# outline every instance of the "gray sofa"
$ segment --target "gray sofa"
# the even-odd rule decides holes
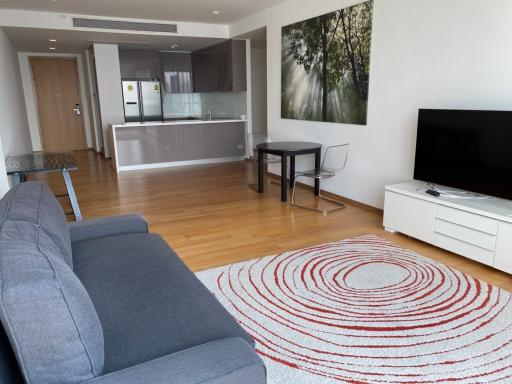
[[[44,184],[31,182],[21,184],[9,191],[0,201],[0,383],[26,383],[49,384],[55,383],[128,384],[136,383],[169,384],[266,384],[266,371],[263,363],[254,350],[253,340],[239,325],[158,235],[148,233],[147,222],[139,215],[130,215],[68,224],[59,203]]]

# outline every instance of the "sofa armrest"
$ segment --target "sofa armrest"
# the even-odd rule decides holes
[[[71,241],[72,243],[104,237],[118,235],[133,233],[148,233],[148,223],[142,215],[134,214],[128,214],[130,215],[125,215],[101,218],[83,221],[84,222],[69,222],[69,226]]]
[[[246,341],[240,338],[230,338],[215,341],[169,355],[135,366],[116,372],[105,375],[86,382],[86,384],[138,384],[142,383],[167,384],[266,384],[266,370],[263,362]]]

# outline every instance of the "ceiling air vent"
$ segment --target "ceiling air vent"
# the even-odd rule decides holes
[[[177,24],[146,23],[142,22],[136,22],[113,20],[82,18],[73,18],[73,26],[83,28],[93,28],[117,30],[143,31],[148,32],[156,32],[177,33]]]

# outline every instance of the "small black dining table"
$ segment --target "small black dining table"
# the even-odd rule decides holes
[[[290,168],[289,172],[290,178],[290,187],[293,187],[295,179],[295,156],[310,154],[315,154],[315,160],[314,169],[320,168],[321,154],[322,144],[311,142],[302,142],[288,141],[286,142],[271,142],[258,144],[256,147],[258,151],[258,193],[264,193],[264,154],[271,154],[281,157],[281,202],[287,202],[287,178],[288,174],[287,165],[287,158],[290,157]],[[314,193],[318,196],[320,192],[320,187],[319,180],[315,179]]]

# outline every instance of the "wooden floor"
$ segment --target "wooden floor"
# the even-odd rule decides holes
[[[348,204],[346,209],[325,216],[315,212],[293,208],[288,204],[280,202],[278,185],[270,185],[265,194],[259,194],[249,188],[248,184],[255,181],[256,171],[252,162],[238,162],[222,164],[180,167],[168,169],[125,172],[117,175],[108,161],[92,151],[77,152],[79,170],[71,173],[83,215],[85,219],[134,212],[142,213],[150,222],[150,230],[163,236],[191,268],[196,271],[244,260],[366,234],[375,234],[495,285],[512,291],[512,276],[503,273],[402,235],[384,232],[382,225],[382,212],[355,204]],[[45,180],[56,193],[65,190],[60,174],[42,174],[31,177],[31,180]],[[310,191],[303,190],[300,197],[315,202]]]

